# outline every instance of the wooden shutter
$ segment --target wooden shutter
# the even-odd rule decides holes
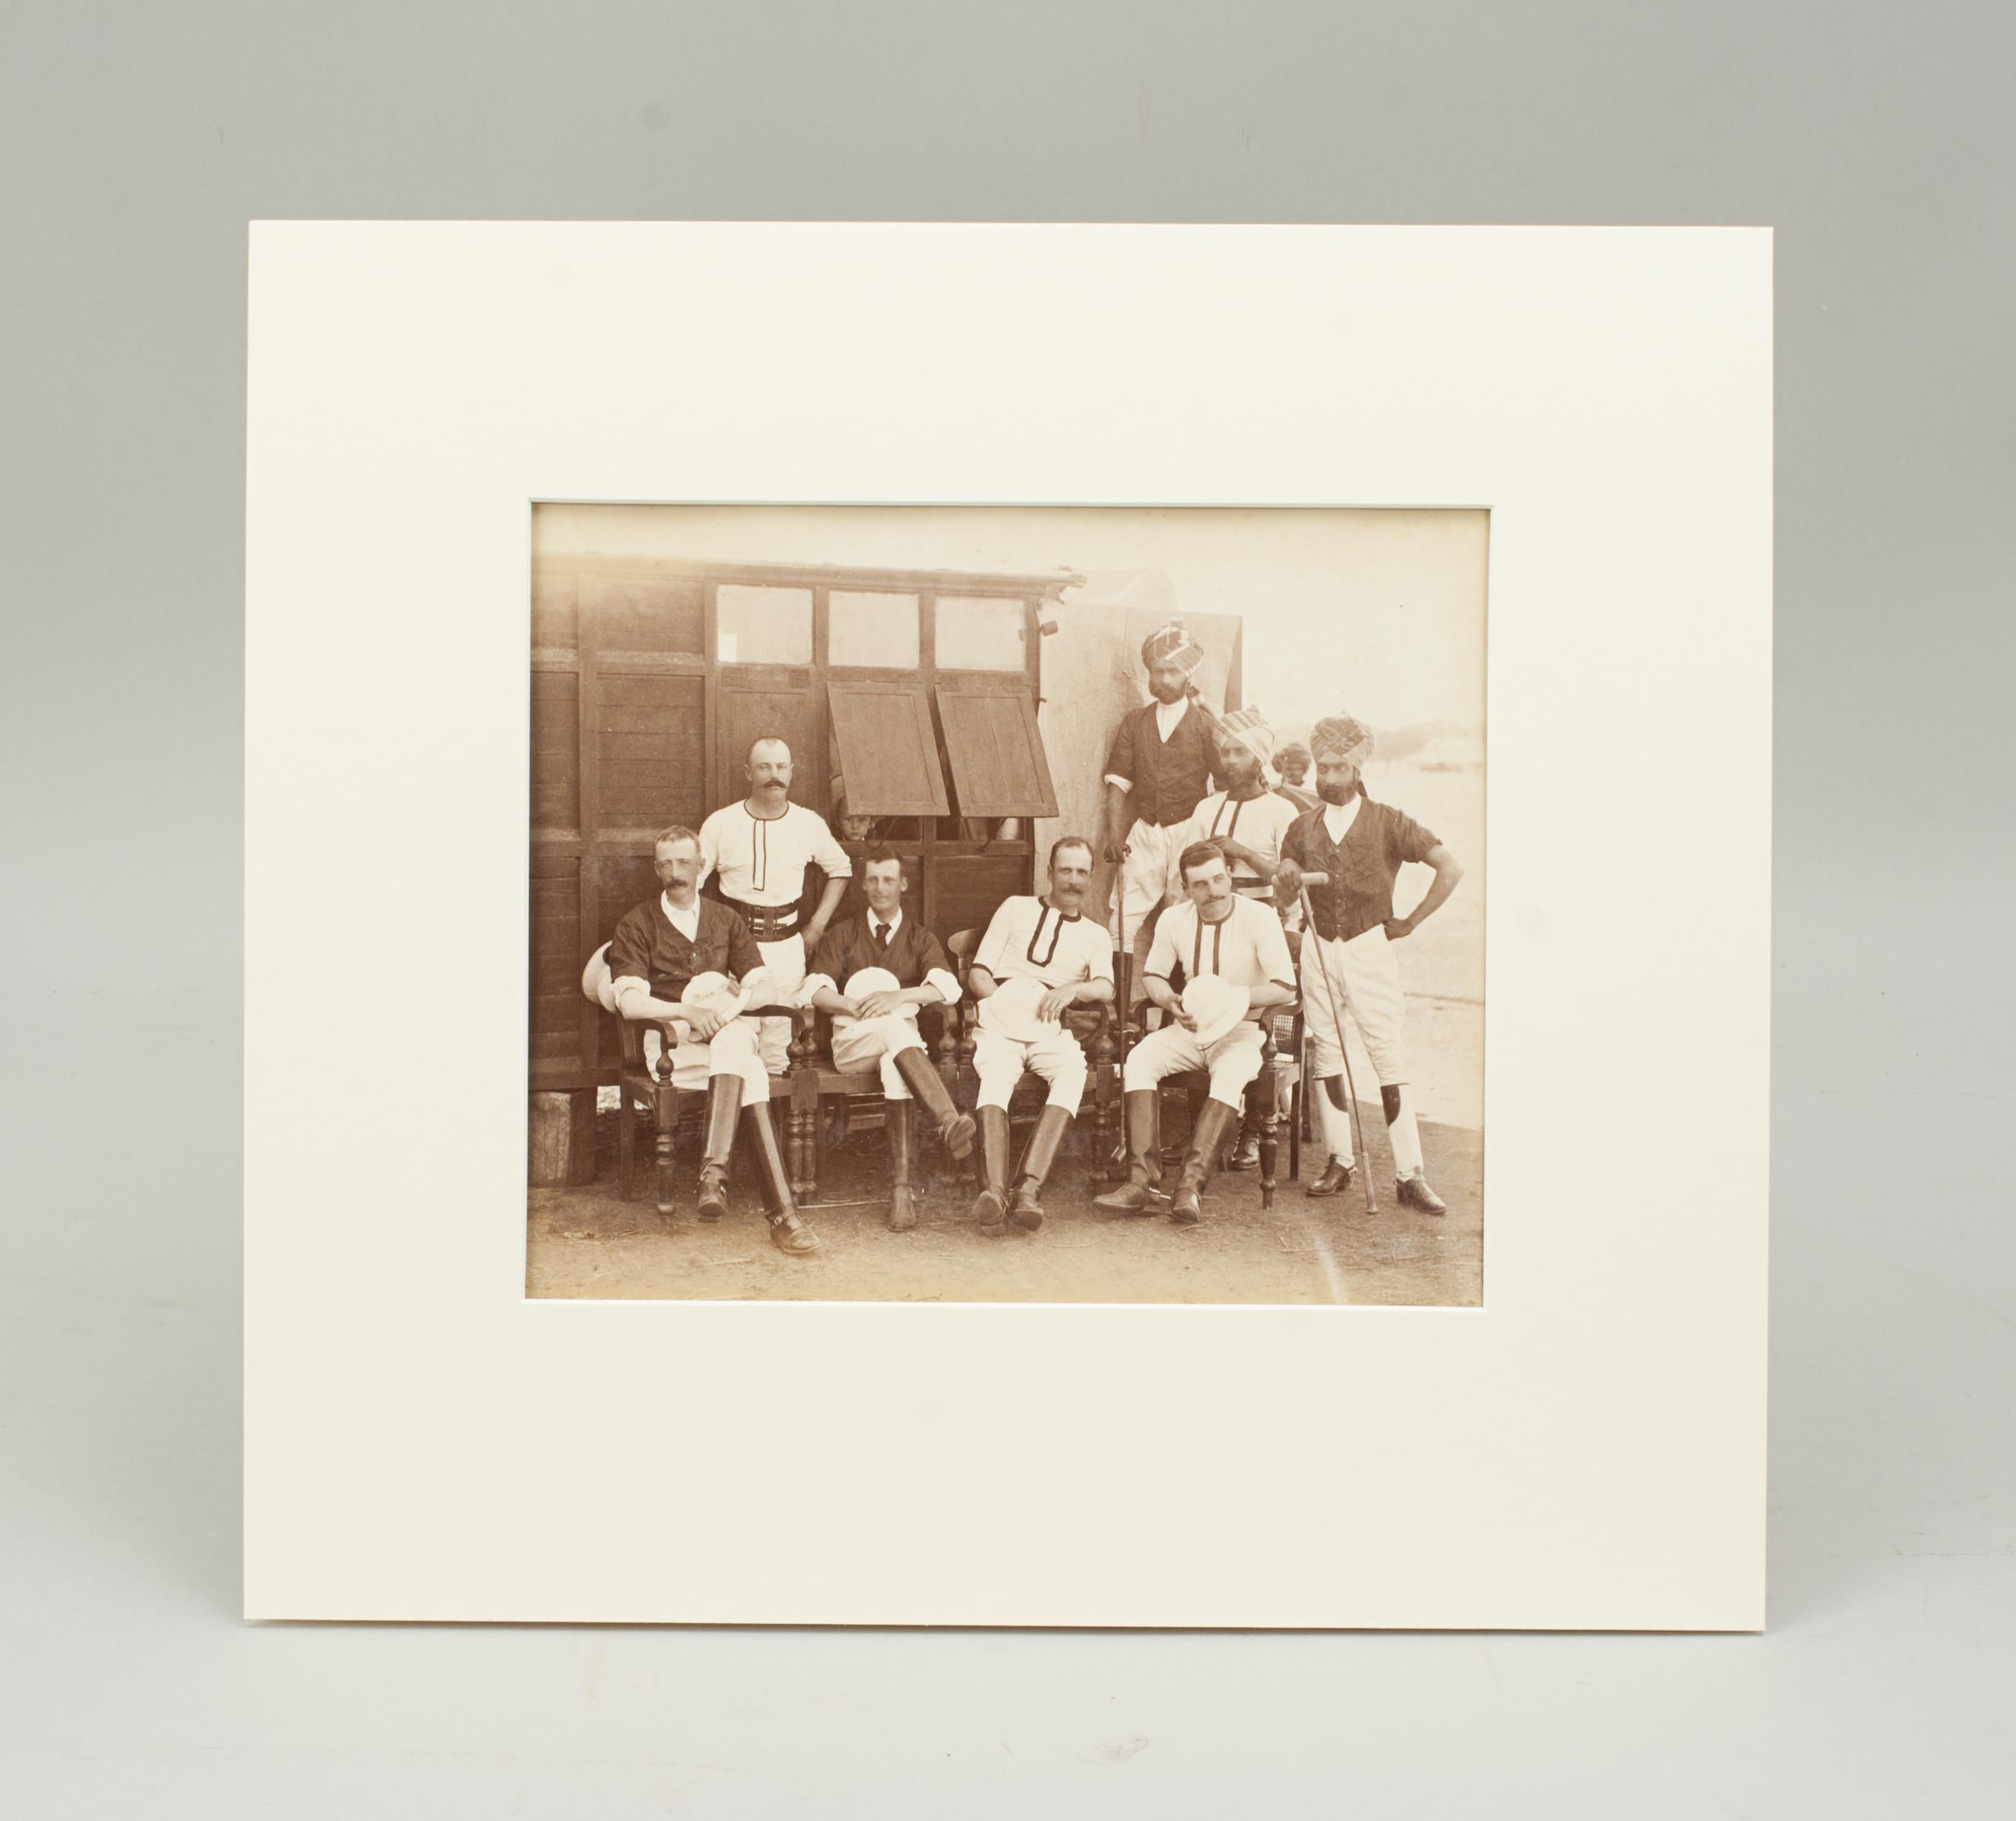
[[[1017,815],[1055,816],[1058,808],[1033,701],[1024,688],[1000,693],[953,689],[941,685],[935,693],[960,815],[985,819]]]
[[[950,805],[938,758],[928,697],[917,685],[891,682],[835,682],[827,686],[833,732],[838,753],[848,812],[855,815],[930,817],[949,814]]]

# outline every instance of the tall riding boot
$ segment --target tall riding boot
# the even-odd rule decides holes
[[[910,1180],[911,1147],[910,1144],[912,1100],[891,1099],[884,1101],[891,1157],[891,1197],[887,1225],[891,1231],[904,1232],[914,1229],[916,1219]]]
[[[925,1049],[920,1047],[899,1051],[895,1060],[896,1069],[913,1096],[937,1121],[939,1136],[955,1158],[963,1161],[971,1153],[976,1128],[973,1117],[958,1112],[942,1080]]]
[[[719,1074],[710,1078],[697,1211],[697,1218],[704,1222],[718,1222],[726,1212],[727,1177],[743,1085],[740,1075]]]
[[[1237,1136],[1226,1167],[1233,1171],[1256,1171],[1259,1166],[1259,1130],[1257,1121],[1248,1113],[1243,1115]]]
[[[980,1234],[996,1238],[1002,1235],[1007,1203],[1006,1182],[1010,1140],[1009,1118],[1005,1109],[982,1105],[977,1110],[977,1126],[983,1185],[974,1207],[974,1216]]]
[[[798,1218],[768,1103],[761,1101],[742,1110],[745,1141],[756,1160],[759,1183],[773,1242],[783,1251],[797,1255],[816,1251],[819,1241]]]
[[[1025,1231],[1033,1232],[1041,1226],[1044,1217],[1039,1196],[1053,1165],[1064,1134],[1071,1124],[1073,1115],[1061,1107],[1046,1103],[1040,1114],[1025,1150],[1007,1211],[1007,1219]]]
[[[1094,1198],[1093,1206],[1104,1212],[1126,1215],[1152,1214],[1164,1211],[1168,1198],[1160,1189],[1161,1171],[1160,1150],[1160,1090],[1152,1089],[1129,1091],[1125,1096],[1124,1109],[1129,1175],[1127,1182]]]
[[[1170,1211],[1170,1218],[1180,1225],[1196,1225],[1201,1219],[1201,1197],[1211,1178],[1219,1153],[1235,1128],[1239,1115],[1235,1109],[1215,1099],[1207,1099],[1197,1116],[1189,1151],[1185,1159]]]

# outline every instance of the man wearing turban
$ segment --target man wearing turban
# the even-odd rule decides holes
[[[1214,780],[1215,747],[1207,711],[1190,700],[1192,678],[1204,661],[1204,650],[1177,620],[1172,619],[1144,640],[1141,651],[1152,700],[1124,717],[1108,749],[1101,857],[1110,866],[1119,866],[1119,931],[1129,940],[1135,959],[1128,994],[1130,1017],[1142,1000],[1141,970],[1157,916],[1165,901],[1182,893],[1178,860],[1186,845],[1190,819]]]
[[[1307,887],[1312,925],[1303,935],[1301,968],[1305,1017],[1328,1158],[1309,1195],[1335,1195],[1349,1184],[1355,1165],[1341,1045],[1345,1015],[1355,1022],[1377,1076],[1395,1164],[1399,1200],[1433,1215],[1446,1209],[1427,1182],[1404,1055],[1404,999],[1395,946],[1447,900],[1463,875],[1460,863],[1436,836],[1403,812],[1369,797],[1360,776],[1375,745],[1371,729],[1350,716],[1341,715],[1319,722],[1310,738],[1320,805],[1298,817],[1284,839],[1275,881],[1277,899],[1284,902],[1302,889],[1304,873],[1324,875],[1325,884]],[[1400,868],[1407,863],[1426,863],[1435,875],[1426,894],[1406,917],[1395,916],[1392,892]]]
[[[1319,800],[1306,787],[1305,782],[1312,759],[1308,747],[1298,741],[1291,741],[1277,749],[1273,764],[1279,781],[1276,789],[1301,811],[1316,807]]]
[[[1226,787],[1201,801],[1184,834],[1183,849],[1204,840],[1212,842],[1225,856],[1236,894],[1265,902],[1270,899],[1283,840],[1301,812],[1292,801],[1267,787],[1265,766],[1273,750],[1273,732],[1258,707],[1247,707],[1229,711],[1217,720],[1214,736],[1215,771]],[[1243,1122],[1227,1167],[1235,1171],[1256,1169],[1259,1164],[1258,1132],[1250,1121]]]

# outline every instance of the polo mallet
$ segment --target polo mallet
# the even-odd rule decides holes
[[[1113,886],[1118,899],[1119,969],[1119,1042],[1118,1067],[1124,1096],[1125,1071],[1129,1054],[1129,995],[1131,988],[1132,947],[1126,925],[1125,868],[1132,844],[1122,842]],[[1123,1117],[1118,1147],[1109,1153],[1109,1168],[1124,1163],[1126,1157],[1125,1122]]]
[[[1367,1214],[1376,1215],[1378,1210],[1372,1182],[1372,1170],[1342,1024],[1342,995],[1339,982],[1334,977],[1323,951],[1307,890],[1308,880],[1313,876],[1320,883],[1327,883],[1327,875],[1305,875],[1299,892],[1308,941],[1316,945],[1316,957],[1325,981],[1334,1036],[1345,1074]],[[1318,1090],[1327,1094],[1329,1089],[1319,1081]]]

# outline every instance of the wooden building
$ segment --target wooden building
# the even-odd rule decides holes
[[[1080,577],[702,563],[577,555],[535,560],[532,600],[531,951],[531,1091],[572,1096],[574,1128],[592,1118],[594,1088],[614,1080],[617,1059],[614,1024],[580,992],[581,967],[625,910],[656,893],[652,837],[671,823],[697,827],[707,813],[745,794],[744,758],[753,738],[776,732],[794,752],[794,800],[820,810],[855,855],[872,839],[908,857],[913,910],[942,937],[985,923],[1002,898],[1035,888],[1038,818],[1056,817],[1059,803],[1039,725],[1046,632],[1057,629],[1059,595]],[[808,909],[823,886],[816,873],[808,881]]]

